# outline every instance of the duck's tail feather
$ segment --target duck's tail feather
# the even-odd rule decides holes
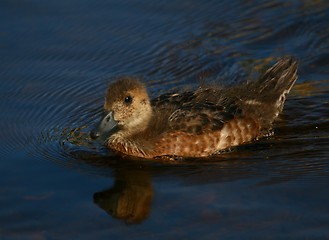
[[[267,70],[260,78],[258,82],[261,86],[259,89],[261,95],[270,93],[279,95],[279,96],[283,93],[287,94],[295,82],[297,78],[297,61],[291,57],[287,57],[280,60],[272,67]]]
[[[287,95],[290,91],[292,87],[297,79],[297,61],[291,57],[287,57],[280,60],[273,66],[266,71],[259,79],[256,83],[258,86],[258,91],[259,100],[263,102],[275,102],[277,109],[277,116],[281,112]]]

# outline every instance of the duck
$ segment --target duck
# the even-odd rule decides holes
[[[252,142],[269,135],[272,131],[274,123],[282,111],[287,96],[297,79],[297,61],[291,57],[285,57],[277,61],[273,66],[269,68],[255,80],[250,80],[231,86],[206,86],[200,87],[194,91],[187,91],[166,93],[151,100],[145,85],[136,77],[120,77],[107,88],[104,104],[104,114],[99,124],[90,134],[93,139],[101,139],[105,146],[117,155],[147,159],[164,158],[202,158],[220,154],[233,147]]]

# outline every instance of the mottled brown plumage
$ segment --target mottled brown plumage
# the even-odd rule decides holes
[[[231,147],[246,143],[268,134],[271,129],[273,121],[277,118],[282,110],[286,97],[297,78],[297,62],[290,58],[285,58],[276,63],[273,67],[269,69],[256,81],[251,81],[236,86],[224,88],[216,87],[202,87],[194,92],[170,93],[162,95],[151,101],[143,84],[136,79],[128,77],[119,79],[108,88],[104,106],[107,115],[103,120],[95,136],[105,135],[107,147],[120,154],[146,158],[151,158],[165,156],[196,157],[206,157]]]

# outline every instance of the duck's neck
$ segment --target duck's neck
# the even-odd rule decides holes
[[[138,112],[136,111],[135,115],[132,121],[131,121],[125,126],[121,128],[118,132],[119,136],[123,138],[128,138],[132,136],[140,133],[146,130],[148,127],[153,115],[153,110],[151,106],[151,105],[146,104],[142,111]]]
[[[148,157],[148,155],[150,151],[146,149],[145,148],[145,142],[141,141],[136,141],[139,137],[149,126],[149,122],[151,121],[152,115],[151,113],[149,117],[142,122],[138,124],[135,125],[134,128],[128,129],[121,129],[117,132],[112,135],[108,140],[107,144],[111,149],[122,153],[126,155],[129,155],[139,157],[144,157],[142,158]]]

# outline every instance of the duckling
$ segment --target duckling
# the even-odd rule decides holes
[[[201,87],[195,91],[188,91],[180,93],[168,93],[151,100],[144,84],[136,78],[130,77],[124,77],[111,84],[107,90],[104,106],[105,115],[96,130],[92,132],[92,138],[103,138],[106,147],[119,154],[149,159],[161,157],[206,157],[220,153],[226,149],[256,140],[269,134],[275,121],[281,112],[287,95],[297,79],[297,62],[291,58],[283,58],[270,68],[256,81],[247,81],[237,86],[223,87]]]

